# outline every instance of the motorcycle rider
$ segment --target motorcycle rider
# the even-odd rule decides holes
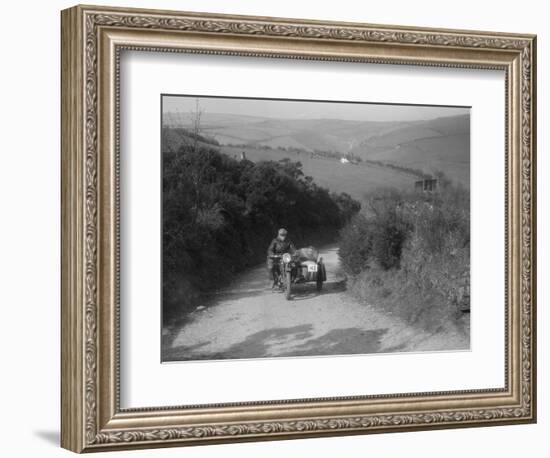
[[[272,289],[277,286],[279,269],[279,263],[270,258],[270,256],[279,255],[286,253],[294,254],[296,250],[294,245],[287,237],[288,233],[286,229],[280,228],[277,235],[271,242],[267,251],[267,265],[269,274],[273,281]]]

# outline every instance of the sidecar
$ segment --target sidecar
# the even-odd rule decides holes
[[[326,279],[326,270],[321,256],[318,260],[314,261],[309,260],[303,261],[298,261],[296,265],[297,270],[298,270],[296,278],[295,283],[306,282],[313,282],[318,283],[318,289],[321,290],[322,288],[322,284]]]
[[[292,291],[292,286],[296,284],[312,282],[316,284],[317,291],[321,291],[323,284],[326,280],[326,268],[323,259],[315,249],[310,247],[298,250],[293,255],[287,254],[283,255],[283,260],[285,267],[284,285],[286,298],[290,300]]]

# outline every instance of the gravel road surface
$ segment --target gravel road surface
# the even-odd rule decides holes
[[[317,292],[314,283],[297,284],[291,300],[287,301],[281,292],[272,292],[265,266],[256,267],[239,275],[230,286],[214,293],[204,299],[204,303],[180,320],[175,320],[162,330],[162,361],[251,358],[286,356],[300,356],[455,350],[464,350],[469,348],[468,338],[454,329],[441,329],[436,333],[429,333],[410,326],[390,313],[384,313],[370,305],[359,301],[347,293],[345,278],[341,273],[336,246],[328,246],[320,250],[327,268],[327,280],[321,292]]]

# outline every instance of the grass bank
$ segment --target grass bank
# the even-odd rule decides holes
[[[348,289],[358,298],[425,330],[434,331],[449,325],[463,326],[463,314],[469,309],[470,289],[470,214],[469,192],[465,188],[453,184],[440,175],[438,191],[431,193],[390,189],[380,189],[370,194],[361,213],[353,217],[340,233],[340,257],[348,278]]]

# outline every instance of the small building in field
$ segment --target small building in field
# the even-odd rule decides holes
[[[438,180],[434,178],[424,178],[426,179],[419,180],[415,182],[415,189],[421,191],[427,192],[431,192],[436,190],[438,185]]]

